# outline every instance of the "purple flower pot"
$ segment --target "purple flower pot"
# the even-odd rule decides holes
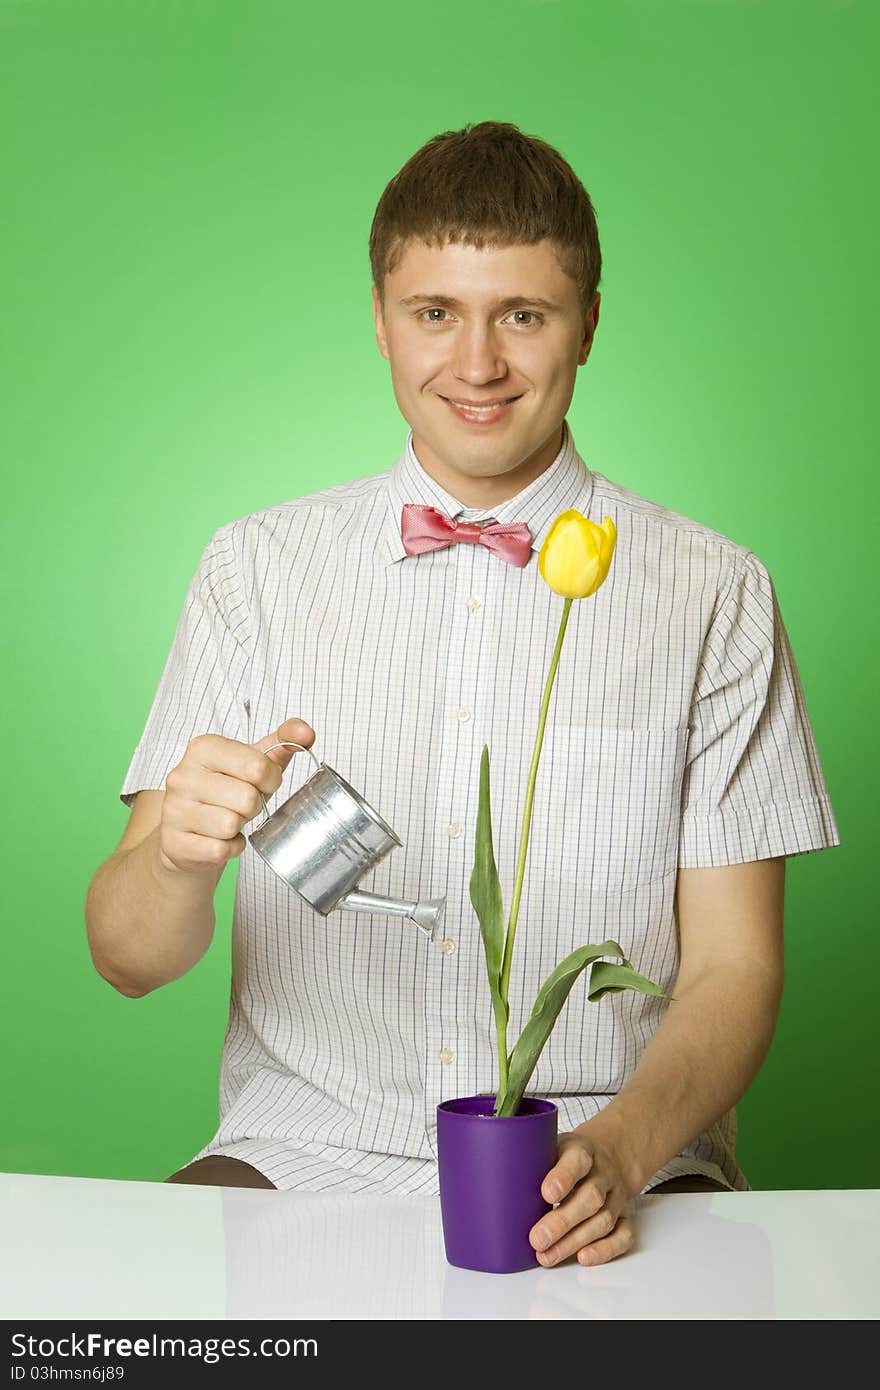
[[[497,1273],[539,1268],[535,1251],[527,1237],[533,1225],[552,1207],[541,1196],[540,1185],[557,1160],[557,1107],[553,1102],[524,1096],[517,1116],[493,1117],[494,1095],[479,1095],[446,1101],[437,1107],[438,1164],[441,1210],[446,1254],[449,1263],[462,1268]]]

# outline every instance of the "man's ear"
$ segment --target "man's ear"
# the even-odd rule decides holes
[[[389,355],[382,311],[378,290],[374,283],[372,289],[373,311],[377,342],[381,355],[388,360]]]
[[[579,365],[584,365],[588,359],[599,318],[601,294],[597,292],[585,322],[584,333],[579,355]]]

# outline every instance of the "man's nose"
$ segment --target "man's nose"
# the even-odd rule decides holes
[[[482,382],[494,380],[506,374],[506,363],[494,331],[490,329],[475,327],[458,338],[453,366],[457,376],[462,380],[476,385]]]

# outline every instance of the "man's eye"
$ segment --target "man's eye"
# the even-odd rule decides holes
[[[424,314],[444,314],[448,311],[440,307],[433,307],[421,311],[420,317],[424,318]],[[515,315],[524,315],[534,321],[540,317],[532,311],[511,311]],[[427,322],[439,323],[444,321],[441,319],[432,318],[427,320]],[[532,324],[521,324],[517,326],[529,327]]]

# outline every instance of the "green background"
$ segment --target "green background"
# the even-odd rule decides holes
[[[8,639],[4,704],[3,1051],[5,1078],[0,1170],[159,1180],[189,1159],[216,1130],[218,1061],[226,1019],[235,864],[220,883],[216,943],[188,976],[136,1002],[116,994],[91,968],[82,911],[89,878],[116,846],[128,815],[117,794],[145,721],[192,573],[215,528],[255,509],[391,466],[407,437],[374,336],[367,246],[371,217],[386,182],[429,136],[485,119],[509,120],[561,149],[596,205],[604,258],[601,322],[569,414],[578,449],[594,469],[749,546],[770,569],[795,653],[843,845],[789,861],[786,881],[787,986],[773,1050],[740,1107],[740,1163],[756,1188],[878,1187],[876,1114],[865,1091],[877,1061],[872,846],[875,730],[876,412],[876,126],[871,96],[878,31],[876,6],[840,3],[577,3],[573,0],[317,7],[288,1],[0,3],[0,128],[3,132],[3,557]]]

